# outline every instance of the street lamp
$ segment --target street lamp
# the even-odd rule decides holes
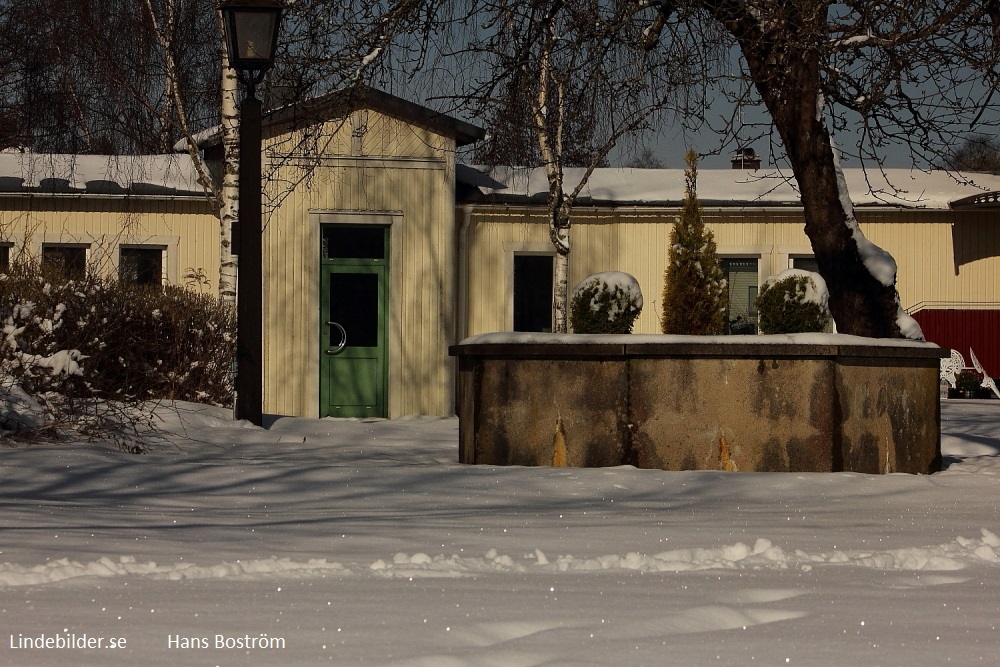
[[[277,0],[223,0],[220,4],[226,36],[225,41],[230,63],[246,88],[246,94],[240,105],[239,215],[232,234],[233,251],[238,257],[237,290],[237,364],[235,417],[245,419],[258,426],[262,424],[263,380],[263,313],[261,141],[261,103],[256,94],[256,88],[272,65],[284,5]]]

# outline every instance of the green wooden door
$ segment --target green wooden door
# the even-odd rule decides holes
[[[383,227],[363,226],[324,226],[323,231],[323,251],[321,260],[320,377],[320,416],[351,417],[387,417],[387,344],[386,327],[388,303],[387,229]]]

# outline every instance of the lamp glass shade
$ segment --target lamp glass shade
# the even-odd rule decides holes
[[[280,19],[281,9],[266,10],[231,7],[223,9],[226,13],[227,42],[231,64],[234,68],[242,70],[267,70],[272,64],[276,47],[278,26]]]

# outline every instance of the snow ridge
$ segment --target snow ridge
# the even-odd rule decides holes
[[[563,555],[550,559],[539,549],[517,558],[490,549],[481,557],[397,553],[389,560],[379,559],[368,565],[331,562],[326,559],[295,561],[288,558],[241,560],[204,566],[187,563],[161,565],[152,561],[139,563],[134,557],[124,556],[116,560],[106,557],[86,563],[62,559],[33,567],[0,562],[0,586],[12,587],[48,584],[85,577],[147,577],[164,580],[224,578],[257,579],[279,577],[305,578],[367,574],[387,578],[459,577],[486,574],[631,571],[653,572],[675,572],[709,570],[767,569],[808,571],[818,565],[842,565],[892,571],[955,571],[974,565],[1000,565],[1000,537],[983,527],[980,539],[959,537],[943,545],[871,551],[835,551],[810,554],[798,549],[792,551],[773,544],[768,538],[758,538],[752,546],[739,542],[719,547],[676,549],[649,555],[632,552],[589,557]]]

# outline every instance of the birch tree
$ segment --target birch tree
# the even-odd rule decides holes
[[[472,15],[479,22],[484,38],[472,41],[467,53],[482,60],[485,73],[466,96],[484,117],[504,120],[502,125],[491,128],[495,142],[531,136],[536,147],[498,151],[510,157],[537,155],[548,181],[547,210],[550,240],[556,252],[553,287],[553,332],[567,332],[568,269],[573,206],[595,169],[605,163],[610,152],[624,139],[649,128],[654,118],[668,107],[678,86],[666,67],[666,49],[644,51],[638,47],[643,26],[634,18],[634,6],[628,2],[544,0],[496,0],[479,3]],[[580,167],[567,182],[566,170],[569,163]]]
[[[232,231],[238,220],[239,178],[239,123],[237,101],[237,76],[235,70],[230,67],[227,48],[221,48],[220,116],[223,152],[223,161],[219,191],[220,245],[220,272],[218,286],[219,298],[228,303],[235,303],[237,291],[237,265],[232,246]],[[221,11],[216,10],[220,36],[224,35],[223,22]]]
[[[178,45],[175,40],[178,9],[174,0],[143,0],[146,10],[146,16],[160,47],[162,57],[165,105],[160,113],[162,126],[170,137],[170,129],[182,135],[180,141],[196,170],[201,185],[212,204],[220,223],[220,269],[217,292],[220,299],[229,303],[236,303],[236,265],[232,250],[232,229],[238,214],[238,118],[236,106],[236,74],[229,66],[227,52],[223,44],[219,43],[221,128],[224,154],[221,182],[217,183],[201,149],[187,115],[181,82],[182,73],[175,57]],[[221,12],[216,9],[214,13],[219,36],[223,34]]]

